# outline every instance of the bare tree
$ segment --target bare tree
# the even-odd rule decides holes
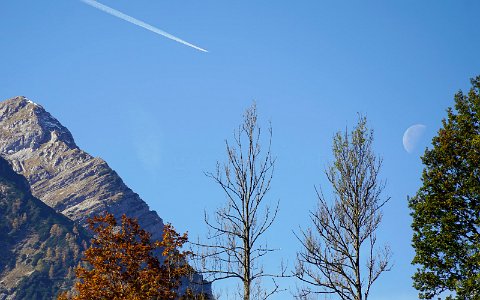
[[[272,208],[265,203],[265,196],[270,189],[275,160],[270,151],[271,146],[272,128],[268,128],[269,139],[265,151],[261,147],[261,129],[257,123],[256,105],[254,104],[244,112],[244,121],[234,133],[234,146],[226,140],[226,146],[228,161],[223,165],[217,162],[216,173],[205,173],[218,184],[226,195],[226,204],[214,212],[214,219],[210,221],[209,216],[205,212],[205,221],[209,229],[207,243],[198,243],[197,259],[201,261],[201,272],[205,275],[207,280],[213,281],[231,278],[240,279],[244,293],[240,293],[244,300],[255,299],[265,299],[280,289],[276,283],[270,292],[256,285],[262,278],[275,276],[265,273],[260,261],[265,255],[274,250],[262,244],[262,237],[271,226],[277,216],[279,202]]]
[[[335,160],[325,173],[333,189],[334,199],[333,204],[329,205],[322,192],[317,190],[318,202],[318,207],[316,211],[309,213],[313,226],[306,230],[302,230],[299,239],[302,244],[302,251],[297,254],[296,275],[299,279],[308,284],[299,295],[300,299],[309,293],[330,294],[336,294],[343,300],[367,300],[372,285],[382,272],[390,270],[390,260],[391,256],[388,246],[381,249],[376,249],[376,231],[382,219],[381,207],[391,198],[383,198],[381,195],[385,185],[379,178],[379,173],[382,162],[372,151],[373,131],[366,128],[366,117],[360,117],[358,124],[350,134],[346,129],[343,134],[339,131],[335,136],[333,142],[333,152]]]

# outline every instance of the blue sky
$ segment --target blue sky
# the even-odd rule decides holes
[[[378,238],[392,247],[394,268],[380,278],[374,287],[371,299],[416,299],[416,293],[411,284],[413,250],[410,246],[411,231],[406,197],[414,194],[420,183],[421,169],[420,155],[439,127],[447,107],[453,105],[453,94],[460,89],[468,90],[470,78],[480,74],[480,40],[478,15],[480,2],[472,0],[457,1],[230,1],[201,1],[105,0],[101,2],[208,50],[203,53],[160,36],[95,9],[77,0],[6,0],[0,2],[0,100],[22,94],[42,105],[71,130],[79,146],[93,155],[101,157],[165,220],[172,223],[181,231],[189,231],[191,238],[204,235],[203,210],[212,211],[225,200],[220,189],[202,173],[214,170],[216,161],[225,159],[224,140],[232,138],[232,132],[241,121],[243,110],[256,100],[261,121],[264,126],[271,120],[273,128],[273,151],[278,159],[269,200],[280,200],[280,213],[268,236],[268,244],[281,249],[266,262],[266,269],[274,269],[280,257],[288,260],[291,267],[298,247],[291,231],[307,225],[307,213],[316,207],[314,185],[328,188],[323,171],[331,159],[331,143],[334,132],[355,125],[358,112],[366,115],[375,133],[375,149],[384,159],[382,178],[388,180],[384,195],[392,197],[384,212],[384,220]],[[426,124],[426,131],[416,150],[409,154],[402,148],[402,134],[410,126],[417,123]],[[296,282],[286,279],[282,284],[293,289]],[[283,293],[277,299],[291,299],[291,294]]]

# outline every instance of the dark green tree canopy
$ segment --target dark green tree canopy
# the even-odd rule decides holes
[[[413,246],[416,252],[412,263],[419,266],[413,278],[415,288],[419,290],[421,299],[430,299],[444,292],[452,292],[448,299],[480,299],[480,135],[480,75],[471,81],[472,87],[467,95],[460,91],[455,96],[455,109],[449,108],[447,112],[447,118],[442,121],[442,127],[432,141],[433,149],[427,149],[422,159],[425,166],[422,177],[423,184],[415,196],[408,200],[413,220]]]

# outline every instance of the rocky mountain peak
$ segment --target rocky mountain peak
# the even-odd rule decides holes
[[[154,238],[160,239],[163,229],[163,221],[154,211],[150,211],[148,205],[135,193],[127,187],[115,171],[111,169],[103,159],[94,157],[77,147],[70,131],[40,105],[33,102],[24,97],[16,97],[0,103],[0,154],[9,161],[15,171],[25,176],[31,187],[33,195],[41,200],[59,212],[82,225],[86,226],[85,220],[90,217],[108,211],[119,217],[123,214],[137,218],[142,227],[151,232]]]
[[[78,148],[74,141],[73,137],[69,130],[65,127],[41,106],[33,102],[22,96],[19,96],[0,103],[0,134],[2,136],[9,137],[8,142],[1,140],[0,145],[2,152],[11,153],[16,153],[21,152],[26,149],[34,151],[53,138],[62,142],[68,147],[73,149]]]

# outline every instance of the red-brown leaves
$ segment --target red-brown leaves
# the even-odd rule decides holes
[[[187,240],[187,234],[180,236],[170,224],[165,225],[162,241],[150,241],[150,234],[141,228],[136,220],[123,215],[119,226],[112,214],[107,213],[102,216],[96,216],[88,221],[89,227],[95,234],[90,247],[86,250],[84,261],[88,263],[88,267],[79,266],[75,272],[79,281],[75,286],[76,290],[73,300],[116,299],[130,299],[134,300],[147,299],[176,299],[181,277],[189,275],[192,269],[186,262],[187,258],[192,253],[179,250]],[[162,253],[163,260],[161,263],[155,254]]]

